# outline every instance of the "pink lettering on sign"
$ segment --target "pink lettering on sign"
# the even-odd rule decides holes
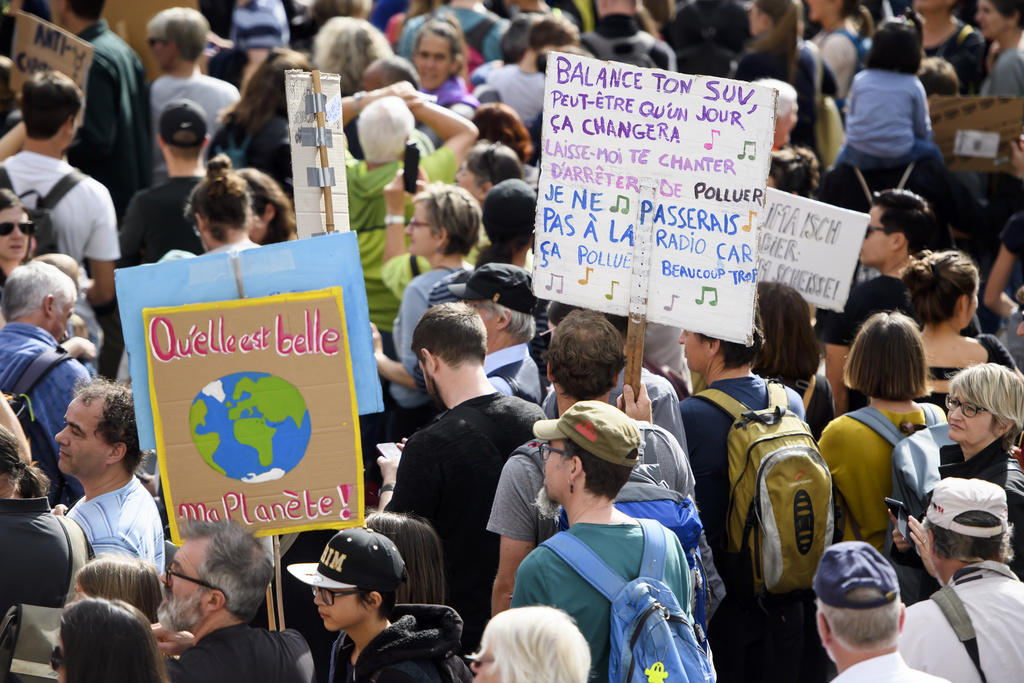
[[[299,491],[283,490],[281,493],[285,500],[281,501],[260,502],[252,506],[244,493],[228,492],[222,496],[221,503],[225,520],[241,522],[246,525],[252,525],[258,522],[269,523],[285,520],[300,522],[308,522],[321,520],[335,514],[335,499],[331,496],[314,497],[309,490],[304,489]],[[208,508],[202,503],[187,503],[178,506],[178,518],[217,521],[221,519],[219,512],[214,508]],[[350,508],[350,499],[355,490],[354,485],[338,485],[336,488],[341,509],[337,511],[338,518],[346,521],[352,518],[353,514]]]

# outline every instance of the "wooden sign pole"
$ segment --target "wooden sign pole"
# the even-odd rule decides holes
[[[626,359],[624,386],[628,385],[633,389],[634,400],[638,399],[640,394],[641,368],[642,370],[646,319],[646,315],[631,314],[629,318],[626,343],[624,348]]]
[[[325,229],[328,233],[335,232],[332,190],[330,186],[325,184],[323,188],[325,213]],[[312,70],[312,76],[314,97],[320,95],[322,91],[320,70]],[[318,145],[321,168],[330,168],[326,144]],[[325,111],[320,107],[316,114],[317,126],[322,132],[326,127]],[[325,144],[325,139],[320,141]]]
[[[282,555],[280,538],[279,534],[272,537],[273,543],[275,566],[275,575],[279,630],[285,630],[285,622],[283,601],[282,580]]]

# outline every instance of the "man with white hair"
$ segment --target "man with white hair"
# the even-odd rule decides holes
[[[402,82],[376,91],[361,93],[342,99],[342,116],[345,124],[359,114],[358,133],[365,161],[348,159],[346,171],[351,229],[357,233],[371,321],[383,335],[387,347],[400,301],[383,283],[382,273],[386,226],[406,222],[411,213],[411,205],[407,206],[406,215],[387,215],[383,190],[401,168],[406,143],[417,121],[426,124],[446,142],[432,154],[422,155],[420,165],[430,182],[454,183],[455,174],[477,137],[477,129],[474,124],[444,108],[428,102],[408,83]]]
[[[1024,610],[1024,586],[1007,564],[1014,554],[1010,542],[1014,530],[1008,521],[1007,498],[1004,487],[978,479],[946,478],[935,487],[921,531],[927,535],[927,544],[920,545],[935,576],[944,587],[931,597],[907,608],[906,629],[899,640],[899,650],[909,665],[923,671],[940,673],[959,683],[991,683],[1017,681],[1024,670],[1024,624],[1020,617]],[[972,629],[965,641],[946,614],[947,604],[964,612]]]
[[[822,644],[839,672],[833,683],[853,683],[863,681],[878,683],[939,683],[946,680],[910,668],[897,651],[897,642],[905,621],[905,608],[900,600],[898,580],[892,567],[872,546],[864,542],[852,541],[832,545],[825,551],[814,578],[813,587],[817,597],[817,627]]]
[[[67,354],[59,345],[67,335],[68,319],[74,308],[77,295],[75,283],[69,277],[52,265],[39,262],[32,262],[14,269],[5,282],[0,310],[8,322],[0,331],[0,390],[7,394],[25,394],[23,409],[29,417],[22,420],[32,450],[32,456],[51,480],[50,505],[61,503],[69,505],[82,496],[84,491],[77,479],[64,475],[58,467],[59,457],[54,435],[63,430],[65,409],[72,402],[75,383],[91,378],[86,368]]]
[[[798,120],[798,95],[796,90],[791,84],[775,79],[761,79],[754,82],[756,84],[776,89],[778,94],[776,122],[773,143],[773,151],[777,151],[790,143],[790,136]]]

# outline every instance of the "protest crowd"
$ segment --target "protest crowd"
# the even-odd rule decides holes
[[[719,681],[727,683],[1012,682],[1024,673],[1024,476],[1020,443],[1024,423],[1024,135],[1013,139],[996,173],[951,169],[928,112],[954,98],[1024,98],[1024,0],[351,0],[200,0],[187,6],[95,0],[10,0],[0,17],[0,315],[0,586],[0,681],[222,683],[452,682]],[[296,199],[307,178],[293,164],[286,71],[315,69],[341,79],[331,119],[344,127],[344,187],[334,189],[355,234],[383,411],[358,415],[363,525],[302,531],[271,542],[231,520],[169,518],[157,452],[144,449],[130,377],[118,271],[167,264],[219,253],[231,256],[298,240]],[[547,145],[545,71],[554,52],[650,69],[759,84],[778,93],[767,187],[868,216],[853,283],[833,311],[807,303],[810,290],[835,285],[799,277],[758,280],[749,343],[650,322],[637,348],[634,320],[569,304],[533,282]],[[87,77],[52,68],[25,73],[27,38],[18,9],[92,45]],[[621,107],[595,90],[580,107]],[[146,14],[130,47],[123,20]],[[707,177],[677,169],[682,186]]]

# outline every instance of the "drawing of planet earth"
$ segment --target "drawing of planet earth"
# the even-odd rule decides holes
[[[276,376],[258,372],[240,372],[227,375],[210,383],[201,390],[192,403],[189,416],[192,439],[206,463],[220,474],[247,483],[255,483],[279,479],[296,466],[304,456],[311,437],[310,417],[304,398],[295,386]]]

